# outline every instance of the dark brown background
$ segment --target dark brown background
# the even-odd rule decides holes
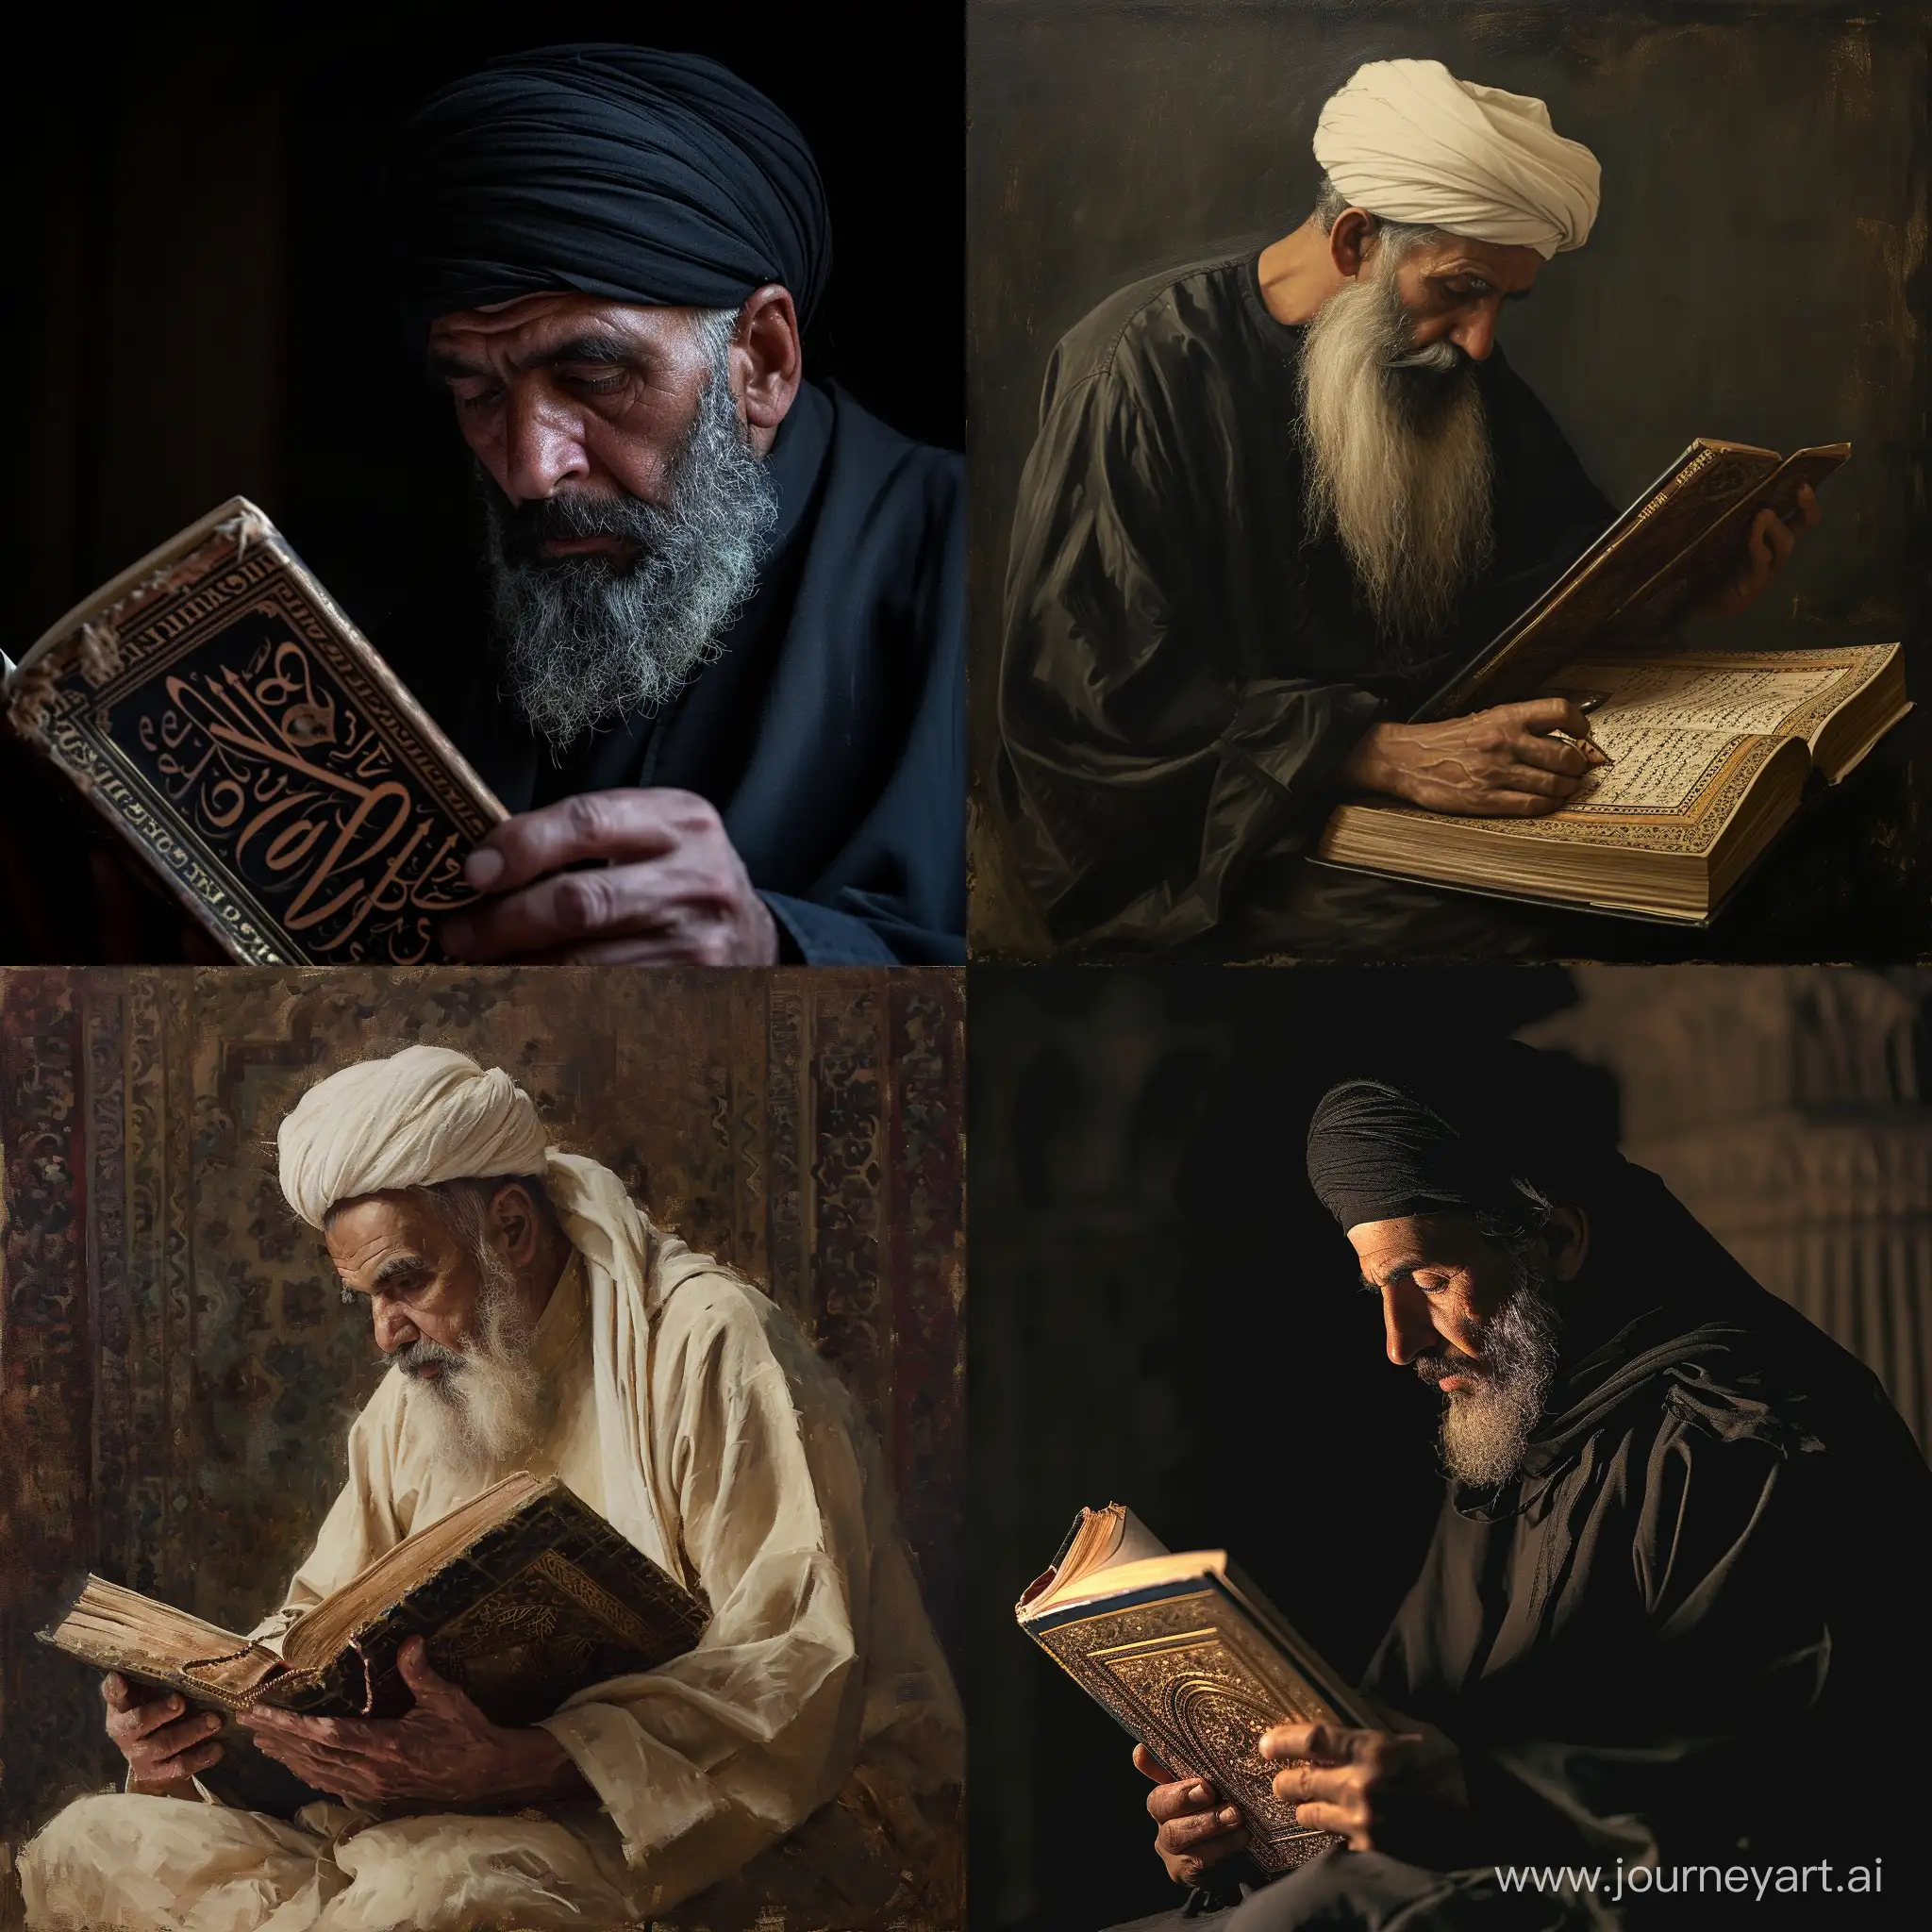
[[[1576,1131],[1602,1126],[1656,1173],[1758,1278],[1874,1368],[1924,1444],[1932,1447],[1932,971],[1696,968],[1231,970],[1174,965],[973,969],[971,1353],[973,1368],[970,1630],[974,1925],[1017,1932],[1115,1925],[1180,1903],[1154,1857],[1142,1780],[1121,1730],[1016,1629],[1011,1607],[1082,1507],[1124,1502],[1174,1548],[1224,1548],[1341,1672],[1359,1673],[1415,1574],[1441,1492],[1431,1448],[1440,1399],[1385,1360],[1378,1303],[1358,1291],[1356,1257],[1306,1183],[1306,1124],[1322,1091],[1377,1052],[1436,1038],[1446,1020],[1472,1044],[1515,1032],[1587,1063]]]
[[[1365,58],[1440,58],[1457,75],[1547,99],[1557,130],[1591,144],[1604,164],[1603,211],[1585,249],[1552,261],[1529,303],[1508,314],[1504,345],[1613,502],[1625,502],[1697,433],[1777,447],[1848,438],[1857,456],[1823,495],[1826,523],[1762,608],[1711,634],[1732,644],[1904,640],[1922,703],[1931,694],[1926,482],[1927,8],[1787,4],[1454,6],[1420,0],[974,0],[970,9],[968,193],[974,650],[972,769],[987,772],[996,741],[995,683],[1008,528],[1049,349],[1097,300],[1158,265],[1201,257],[1230,236],[1284,234],[1306,216],[1318,175],[1309,146],[1319,105]],[[1600,958],[1898,958],[1932,952],[1932,755],[1918,719],[1784,848],[1707,936],[1605,918],[1578,920],[1558,953]],[[975,811],[975,953],[1042,954],[993,838]]]
[[[881,1439],[935,1623],[958,1667],[963,1620],[962,981],[948,972],[603,973],[541,968],[408,973],[22,971],[0,974],[0,1849],[110,1769],[93,1675],[32,1641],[64,1589],[89,1568],[235,1629],[274,1608],[340,1484],[346,1427],[380,1375],[365,1310],[343,1307],[320,1240],[287,1210],[275,1181],[274,1134],[298,1092],[334,1067],[421,1041],[453,1046],[517,1075],[563,1145],[611,1165],[660,1223],[747,1273],[800,1322],[855,1391]]]

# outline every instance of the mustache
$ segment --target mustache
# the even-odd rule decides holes
[[[506,561],[517,567],[558,569],[590,564],[610,568],[610,558],[577,556],[556,558],[544,557],[540,546],[550,541],[603,537],[618,540],[642,556],[652,554],[662,546],[668,513],[641,498],[625,494],[607,495],[577,491],[514,505],[499,494],[493,506],[501,550]]]
[[[466,1365],[464,1354],[424,1336],[381,1358],[388,1365],[413,1378],[420,1378],[427,1368],[436,1367],[447,1374],[459,1373]]]
[[[1461,1375],[1476,1379],[1487,1378],[1494,1373],[1486,1357],[1466,1353],[1444,1342],[1418,1355],[1412,1364],[1420,1377],[1433,1385],[1452,1375]]]

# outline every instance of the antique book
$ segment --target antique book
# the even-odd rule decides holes
[[[251,1640],[91,1574],[58,1622],[38,1637],[102,1671],[113,1671],[229,1720],[216,1736],[225,1757],[200,1779],[222,1801],[285,1815],[319,1794],[257,1750],[236,1714],[258,1703],[321,1716],[397,1717],[413,1702],[394,1659],[408,1637],[425,1636],[432,1667],[464,1690],[494,1723],[522,1726],[552,1713],[571,1692],[611,1676],[650,1670],[695,1647],[708,1616],[705,1607],[558,1481],[517,1473],[411,1535],[273,1637]]]
[[[1811,774],[1834,785],[1909,710],[1899,644],[1748,653],[1684,649],[1578,658],[1542,688],[1585,708],[1593,740],[1609,758],[1559,811],[1532,820],[1440,814],[1393,801],[1344,803],[1330,815],[1314,856],[1336,864],[1472,890],[1695,924],[1708,922],[1793,815]]]
[[[504,808],[255,505],[235,497],[143,558],[63,617],[13,666],[3,690],[8,728],[66,776],[207,931],[240,963],[407,965],[442,959],[434,933],[440,917],[474,898],[460,872],[468,851],[506,816]]]
[[[1170,1552],[1122,1505],[1081,1510],[1052,1566],[1026,1590],[1015,1610],[1019,1625],[1095,1700],[1177,1777],[1202,1779],[1242,1814],[1252,1857],[1270,1873],[1293,1868],[1338,1841],[1332,1835],[1297,1825],[1293,1807],[1274,1798],[1271,1780],[1281,1768],[1258,1756],[1258,1740],[1272,1726],[1293,1721],[1380,1727],[1355,1694],[1220,1551]]]
[[[1820,484],[1850,458],[1849,443],[1802,449],[1782,461],[1773,450],[1700,438],[1671,464],[1550,588],[1414,714],[1417,722],[1439,720],[1533,695],[1577,655],[1653,641],[1740,568],[1752,522],[1767,507],[1790,523],[1799,515],[1799,491]]]

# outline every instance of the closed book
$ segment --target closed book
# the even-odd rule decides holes
[[[466,855],[507,812],[258,508],[237,496],[153,551],[59,620],[14,666],[4,686],[7,727],[58,770],[234,961],[246,964],[408,965],[442,960],[436,931],[441,918],[475,898],[461,875]]]
[[[1335,1836],[1298,1824],[1294,1806],[1274,1798],[1271,1782],[1282,1766],[1259,1757],[1261,1734],[1287,1723],[1333,1723],[1354,1727],[1380,1727],[1344,1681],[1218,1550],[1171,1553],[1125,1508],[1116,1504],[1077,1517],[1053,1566],[1028,1588],[1015,1609],[1019,1625],[1175,1777],[1200,1779],[1241,1812],[1251,1857],[1268,1873],[1291,1869],[1341,1841]]]
[[[325,1717],[391,1718],[413,1703],[395,1658],[410,1636],[425,1638],[430,1666],[471,1696],[493,1723],[527,1726],[588,1685],[655,1668],[694,1648],[708,1618],[706,1607],[559,1481],[518,1473],[408,1537],[272,1638],[248,1639],[92,1575],[41,1641],[225,1718],[222,1761],[199,1778],[223,1802],[285,1816],[319,1794],[256,1750],[239,1714],[258,1704]]]

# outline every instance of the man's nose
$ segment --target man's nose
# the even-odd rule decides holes
[[[1474,361],[1481,362],[1488,359],[1494,347],[1498,312],[1497,298],[1487,299],[1451,330],[1449,339]]]
[[[1436,1333],[1422,1297],[1413,1291],[1397,1286],[1385,1286],[1382,1291],[1386,1352],[1389,1359],[1397,1366],[1407,1366],[1436,1341]]]
[[[392,1354],[420,1338],[420,1332],[400,1305],[377,1295],[375,1300],[373,1308],[375,1338],[379,1348],[386,1355]]]
[[[507,408],[504,488],[514,504],[549,499],[566,481],[587,475],[590,466],[582,442],[580,417],[535,385],[512,383],[507,398]]]

